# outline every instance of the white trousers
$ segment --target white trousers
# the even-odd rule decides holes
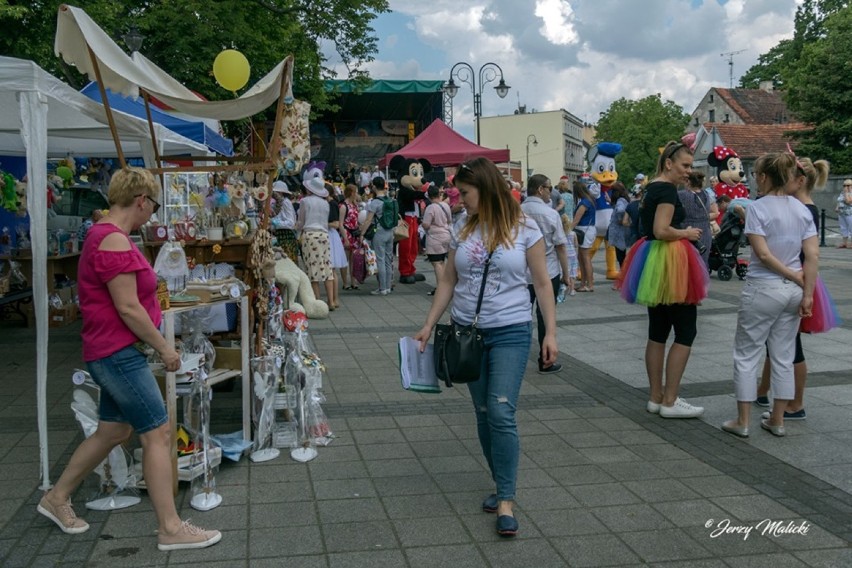
[[[792,281],[777,279],[751,279],[744,286],[740,301],[733,353],[735,394],[739,402],[750,402],[756,400],[758,376],[762,369],[763,357],[767,345],[771,364],[771,396],[780,400],[792,400],[795,392],[793,366],[795,347],[795,338],[800,322],[798,311],[802,298],[802,289]]]
[[[839,214],[838,218],[840,226],[840,231],[843,238],[847,238],[852,237],[852,215],[847,215]]]

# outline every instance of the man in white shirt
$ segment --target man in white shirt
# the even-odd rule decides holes
[[[569,282],[568,274],[567,240],[559,214],[551,206],[552,183],[545,175],[535,174],[529,178],[527,185],[527,197],[521,205],[521,209],[527,217],[534,220],[537,224],[544,237],[547,268],[553,287],[554,298],[556,298],[561,282],[567,286]],[[556,363],[547,367],[542,366],[541,345],[545,335],[545,324],[537,301],[536,312],[538,327],[538,339],[540,348],[539,359],[539,374],[555,373],[562,369],[562,364]],[[534,288],[531,284],[529,285],[531,302],[535,302],[536,298]]]

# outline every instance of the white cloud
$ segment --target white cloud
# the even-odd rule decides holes
[[[579,37],[574,28],[572,20],[573,11],[569,3],[564,0],[540,0],[536,2],[535,15],[541,18],[543,22],[539,32],[553,44],[564,45],[568,45],[577,43]]]
[[[385,40],[375,62],[368,67],[374,78],[446,79],[454,62],[467,61],[477,70],[485,62],[499,63],[512,90],[506,99],[499,99],[488,84],[482,90],[484,115],[511,114],[519,103],[541,111],[564,108],[590,123],[617,98],[638,99],[656,92],[682,106],[688,114],[711,86],[728,86],[728,64],[722,53],[745,50],[734,56],[734,81],[781,39],[792,36],[794,13],[798,0],[729,0],[722,5],[716,0],[647,0],[627,2],[623,0],[460,0],[432,0],[427,3],[408,0],[390,0],[391,9],[412,19],[412,38],[400,38],[396,45]],[[472,94],[464,84],[454,102],[454,123],[466,135],[473,133]],[[395,60],[394,47],[404,43],[419,42],[431,48],[432,58]]]

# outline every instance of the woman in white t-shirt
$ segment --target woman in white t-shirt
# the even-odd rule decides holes
[[[529,354],[532,334],[530,295],[527,286],[527,270],[530,271],[545,322],[546,334],[542,346],[543,363],[546,368],[555,362],[558,353],[556,337],[555,302],[546,266],[544,241],[535,220],[525,218],[518,203],[512,197],[500,172],[492,162],[480,157],[461,164],[454,179],[468,214],[466,221],[454,227],[447,260],[424,327],[414,336],[423,351],[431,336],[433,328],[450,303],[452,321],[469,326],[474,320],[480,287],[485,280],[483,299],[476,326],[483,332],[485,351],[480,378],[468,384],[476,415],[479,440],[496,486],[496,493],[486,498],[482,505],[484,512],[497,512],[497,532],[502,536],[514,536],[518,530],[518,524],[512,513],[519,456],[519,441],[515,419],[516,405]],[[487,261],[488,276],[483,279]]]
[[[795,395],[793,361],[800,318],[812,314],[814,286],[818,270],[818,240],[812,215],[804,205],[790,194],[795,188],[797,160],[791,153],[776,153],[762,155],[756,162],[754,168],[759,191],[764,196],[749,206],[745,229],[752,250],[747,281],[741,296],[733,351],[735,391],[739,418],[722,423],[722,430],[741,437],[748,437],[750,409],[757,396],[757,379],[761,368],[765,345],[768,349],[772,369],[770,381],[773,401],[773,411],[769,419],[762,420],[761,427],[776,436],[784,436],[784,410]],[[800,250],[804,256],[804,266],[800,260]]]

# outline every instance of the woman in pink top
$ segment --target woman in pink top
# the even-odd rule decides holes
[[[98,427],[95,433],[78,447],[55,486],[41,498],[37,510],[70,535],[85,532],[90,525],[76,516],[71,506],[71,494],[115,446],[125,441],[135,429],[144,449],[143,470],[148,492],[158,520],[158,549],[165,550],[207,547],[221,540],[220,531],[205,531],[179,518],[172,493],[173,473],[170,456],[170,430],[163,399],[143,352],[136,347],[138,342],[145,342],[158,352],[168,371],[176,371],[181,365],[180,355],[167,344],[157,328],[162,318],[156,295],[157,279],[149,263],[127,236],[146,222],[161,206],[156,200],[159,190],[156,180],[147,170],[127,167],[113,175],[109,188],[110,212],[89,229],[79,262],[78,286],[83,322],[82,330],[83,356],[92,377],[101,389]]]

